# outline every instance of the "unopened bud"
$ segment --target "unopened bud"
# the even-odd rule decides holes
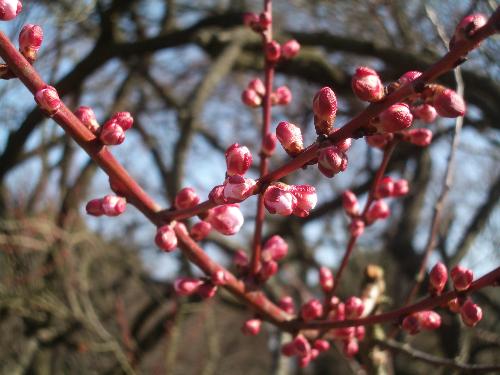
[[[314,209],[317,203],[317,196],[315,187],[308,185],[292,185],[291,190],[292,194],[296,197],[297,203],[294,209],[293,214],[299,217],[308,217],[310,210]]]
[[[234,204],[226,204],[214,208],[209,211],[209,214],[206,220],[210,223],[215,230],[222,234],[227,235],[232,235],[238,232],[244,223],[244,219],[238,205]]]
[[[335,120],[337,109],[337,102],[336,95],[330,87],[324,87],[315,94],[313,101],[313,107],[315,128],[318,135],[323,134],[329,134]]]
[[[390,209],[386,202],[380,199],[375,201],[374,201],[368,210],[366,214],[366,218],[369,224],[379,219],[385,219],[390,216]]]
[[[267,43],[265,47],[265,55],[268,61],[273,62],[277,62],[279,59],[281,55],[281,47],[279,43],[273,40],[273,41]]]
[[[246,26],[253,28],[255,24],[258,24],[259,22],[259,16],[255,13],[249,12],[247,12],[243,14],[243,24]]]
[[[403,320],[402,325],[402,329],[411,334],[412,335],[414,335],[420,332],[420,321],[417,313],[406,316]]]
[[[274,152],[276,147],[277,139],[276,135],[273,133],[267,133],[265,137],[264,138],[262,145],[262,151],[266,156],[271,157]]]
[[[255,90],[249,89],[245,89],[242,93],[241,99],[244,104],[250,107],[257,107],[261,105],[262,103],[262,98]]]
[[[214,297],[217,291],[218,287],[212,283],[210,282],[205,282],[198,288],[197,293],[201,298],[205,299],[209,299]]]
[[[293,303],[293,298],[289,296],[285,296],[280,299],[278,304],[281,309],[287,313],[291,315],[294,314],[295,310],[294,301]]]
[[[366,136],[365,139],[368,145],[372,147],[378,148],[382,149],[386,147],[389,142],[393,139],[394,135],[390,133],[387,133],[383,134],[375,134],[371,136]]]
[[[265,96],[266,92],[266,89],[262,80],[258,78],[255,78],[251,80],[247,86],[248,89],[253,90],[260,96],[262,97]]]
[[[288,59],[292,59],[294,57],[298,54],[300,50],[300,46],[299,42],[294,39],[290,40],[289,40],[282,45],[281,52],[284,58]]]
[[[118,145],[124,142],[125,138],[125,133],[123,129],[115,122],[111,122],[107,121],[103,126],[100,133],[99,138],[103,144],[108,145]]]
[[[165,225],[158,228],[155,238],[155,242],[158,247],[168,252],[174,250],[177,246],[178,241],[174,229],[169,225]]]
[[[430,311],[422,311],[418,313],[418,316],[420,320],[420,325],[422,329],[429,330],[434,330],[440,327],[441,325],[441,317],[438,313],[428,310]]]
[[[22,29],[19,35],[19,49],[28,61],[32,62],[36,59],[38,50],[40,49],[43,39],[43,31],[41,27],[37,25],[31,24],[26,24]]]
[[[104,215],[104,212],[102,208],[102,200],[100,199],[94,199],[89,201],[86,205],[86,210],[87,214],[94,216],[100,216]]]
[[[460,116],[464,116],[466,112],[466,105],[462,97],[453,90],[449,89],[445,89],[443,90],[439,90],[434,96],[432,103],[436,110],[439,115],[443,117],[454,118]]]
[[[250,319],[246,321],[242,327],[241,330],[244,335],[253,336],[257,335],[260,331],[262,323],[262,320],[258,319]]]
[[[411,126],[413,120],[413,116],[410,111],[409,106],[405,103],[396,103],[385,110],[380,114],[379,118],[379,122],[374,124],[380,132],[387,133],[395,132],[403,130]]]
[[[185,277],[181,277],[181,278],[176,279],[174,283],[174,288],[176,293],[181,296],[188,296],[192,295],[197,292],[197,291],[202,284],[203,282],[200,280],[196,278]]]
[[[439,262],[431,269],[429,276],[429,282],[431,287],[431,291],[437,294],[441,293],[446,285],[448,277],[448,271],[446,266],[443,263]]]
[[[290,90],[287,86],[281,86],[276,89],[276,90],[271,96],[271,103],[274,105],[283,105],[281,106],[287,105],[291,102],[292,98],[292,94]]]
[[[130,113],[128,112],[117,112],[108,121],[115,122],[124,130],[122,131],[126,131],[132,127],[134,120]]]
[[[359,346],[357,341],[355,338],[344,341],[343,350],[344,355],[349,358],[350,358],[357,354],[359,350]]]
[[[319,351],[320,352],[324,352],[330,349],[330,343],[327,341],[323,339],[316,339],[313,344],[313,348]]]
[[[411,109],[412,114],[417,118],[420,119],[426,123],[433,123],[437,117],[437,113],[436,108],[429,104],[423,104],[416,106],[412,106]]]
[[[416,129],[412,129],[407,131],[403,133],[404,135],[404,139],[409,142],[415,145],[422,147],[426,147],[432,142],[432,138],[433,134],[431,130],[422,128],[418,128]]]
[[[256,181],[250,178],[245,178],[239,175],[232,175],[227,178],[224,183],[224,192],[223,190],[224,197],[228,203],[234,203],[239,202],[243,200],[252,195],[254,188],[256,184]]]
[[[321,287],[324,292],[324,293],[328,293],[332,291],[334,286],[334,278],[333,274],[329,268],[325,267],[320,267],[319,274],[319,282]]]
[[[456,290],[461,291],[467,290],[470,286],[473,280],[473,273],[470,269],[460,266],[456,266],[451,269],[450,274],[454,286]]]
[[[385,176],[377,185],[375,191],[375,196],[378,198],[384,198],[392,196],[394,191],[394,182],[392,178],[388,176]]]
[[[365,223],[360,219],[353,219],[349,227],[349,230],[352,237],[358,237],[362,235],[364,231],[365,227]]]
[[[227,168],[227,174],[231,176],[232,175],[244,175],[250,167],[252,163],[252,155],[249,149],[245,146],[240,146],[237,142],[228,148],[225,153],[226,162]]]
[[[211,224],[205,221],[202,221],[197,223],[191,228],[190,232],[190,236],[196,241],[201,241],[207,237],[210,232],[212,228]]]
[[[278,261],[282,259],[287,255],[288,251],[288,245],[282,237],[278,235],[274,235],[268,239],[263,246],[261,256],[262,256],[262,260],[266,262],[271,260]]]
[[[303,305],[301,309],[300,314],[303,320],[306,321],[312,320],[320,318],[323,314],[323,306],[321,302],[317,299],[312,299]]]
[[[472,302],[469,298],[460,308],[460,313],[462,320],[467,326],[472,327],[474,326],[482,319],[483,315],[482,309],[476,304]]]
[[[405,73],[396,81],[401,85],[404,85],[413,81],[420,77],[422,74],[422,72],[418,71],[409,71]]]
[[[200,199],[193,188],[187,187],[180,190],[175,197],[175,205],[176,209],[186,209],[191,208],[197,205],[200,201]]]
[[[345,302],[345,307],[346,317],[349,319],[354,319],[359,318],[362,314],[364,310],[364,305],[363,301],[359,298],[355,296],[350,296]]]
[[[350,216],[357,216],[359,213],[359,203],[356,196],[352,191],[348,190],[345,190],[342,196],[342,201],[343,207],[346,213]]]
[[[355,336],[358,341],[363,341],[364,339],[366,334],[366,330],[364,326],[357,326],[355,329]]]
[[[41,109],[45,111],[49,116],[53,116],[58,111],[62,104],[62,102],[59,97],[57,91],[54,87],[50,86],[45,86],[44,88],[36,92],[35,96],[35,100]]]
[[[463,18],[457,26],[455,30],[454,34],[449,44],[450,49],[454,48],[456,44],[464,40],[466,40],[478,29],[485,25],[488,21],[486,16],[480,13],[476,14],[469,15]],[[477,47],[480,43],[476,44],[476,48]]]
[[[104,215],[109,216],[118,216],[126,210],[126,202],[125,198],[117,196],[111,195],[107,195],[102,199],[102,203],[101,203]]]
[[[297,204],[297,200],[290,190],[289,186],[283,183],[274,183],[267,187],[264,193],[263,197],[265,206],[270,213],[285,216],[291,215],[295,209]]]
[[[367,67],[358,67],[355,73],[352,78],[351,82],[351,86],[354,93],[358,98],[364,101],[373,102],[381,100],[384,96],[384,87],[380,78],[376,71]]]
[[[92,133],[96,134],[99,129],[100,125],[97,121],[95,114],[91,108],[87,106],[80,106],[74,113],[77,118],[81,121],[83,125],[89,129]]]
[[[296,353],[300,356],[303,357],[309,355],[311,348],[309,341],[301,334],[298,334],[293,341],[293,344],[295,348]]]
[[[409,191],[409,185],[407,180],[405,179],[401,179],[394,182],[393,187],[392,196],[396,197],[400,197],[406,195]]]
[[[238,267],[244,268],[248,266],[249,262],[249,260],[247,254],[242,250],[237,250],[234,255],[233,259],[233,263]]]
[[[326,148],[320,149],[318,155],[318,168],[323,175],[330,178],[336,174],[345,170],[347,166],[347,157],[344,152],[340,151],[336,146],[331,146]]]
[[[278,272],[278,265],[275,261],[271,260],[266,262],[262,262],[262,265],[258,275],[258,277],[261,282],[265,282],[266,281],[273,276]]]
[[[224,185],[217,185],[210,191],[209,196],[209,200],[218,205],[220,205],[228,203],[225,198],[224,195]]]
[[[15,0],[0,0],[0,20],[3,21],[8,21],[13,19],[20,13],[22,9],[22,5],[21,1]]]
[[[282,146],[287,153],[292,156],[296,156],[304,150],[302,134],[300,128],[289,122],[284,121],[279,123],[276,129],[276,136]]]

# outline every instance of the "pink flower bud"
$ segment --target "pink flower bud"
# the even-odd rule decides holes
[[[367,67],[358,67],[355,73],[352,78],[351,84],[354,94],[360,99],[364,101],[373,102],[379,101],[385,96],[384,87],[380,78],[376,71]]]
[[[195,206],[199,203],[200,199],[197,195],[194,189],[189,187],[187,187],[180,190],[175,197],[175,208],[178,209],[186,209],[191,208]]]
[[[181,296],[188,296],[192,295],[197,292],[199,288],[203,283],[202,281],[196,278],[185,277],[181,277],[176,279],[174,283],[174,288],[176,293]]]
[[[49,116],[53,116],[58,111],[62,104],[62,102],[59,97],[57,91],[54,87],[50,86],[45,86],[44,88],[36,92],[35,96],[35,100],[41,109],[45,111]]]
[[[359,350],[359,346],[357,340],[355,339],[350,339],[345,341],[344,340],[343,351],[344,355],[349,358],[350,358],[357,354]]]
[[[368,210],[366,214],[366,218],[369,223],[371,223],[379,219],[385,219],[390,216],[390,211],[389,207],[385,201],[379,199],[379,200],[374,201]]]
[[[130,113],[128,112],[117,112],[108,121],[117,123],[123,130],[124,131],[126,131],[132,127],[134,120]]]
[[[319,282],[321,287],[324,292],[324,293],[328,293],[332,291],[334,286],[334,278],[333,274],[329,268],[325,267],[320,267],[319,274]]]
[[[364,326],[357,326],[355,329],[355,336],[358,341],[363,341],[364,339],[366,334],[366,330]]]
[[[261,105],[262,103],[262,97],[254,90],[249,89],[245,89],[242,93],[241,99],[244,104],[250,107],[257,107]]]
[[[478,305],[474,303],[469,299],[460,307],[460,313],[462,320],[467,326],[472,327],[476,325],[482,318],[483,314],[482,309]]]
[[[470,286],[473,280],[473,273],[470,269],[460,266],[456,266],[451,269],[450,274],[453,284],[456,290],[461,291],[467,290]]]
[[[165,225],[158,228],[155,238],[155,242],[158,247],[168,252],[174,250],[177,246],[178,241],[174,229],[169,225]]]
[[[267,43],[265,47],[265,54],[268,61],[273,62],[277,62],[279,59],[281,55],[281,47],[279,43],[273,40],[273,41]]]
[[[255,13],[247,12],[243,14],[243,24],[248,27],[254,28],[255,24],[259,24],[259,16]]]
[[[363,301],[359,298],[354,296],[350,296],[345,302],[345,306],[346,316],[349,319],[354,319],[359,318],[362,314],[364,310],[364,305]]]
[[[81,121],[84,126],[88,128],[91,132],[95,134],[98,130],[100,126],[98,122],[97,121],[95,114],[91,108],[87,106],[80,106],[74,113],[77,118]]]
[[[272,183],[265,191],[263,197],[265,206],[270,213],[285,216],[291,215],[295,209],[297,204],[297,200],[295,196],[291,193],[290,188],[288,185],[281,183]]]
[[[317,134],[329,134],[335,120],[337,109],[337,102],[336,95],[330,87],[324,87],[315,94],[313,101],[313,105],[314,119],[315,127]]]
[[[359,203],[355,194],[351,191],[349,190],[345,190],[342,196],[342,201],[343,207],[346,213],[350,216],[355,216],[359,215]]]
[[[201,241],[207,237],[210,232],[212,228],[211,224],[205,221],[201,221],[193,225],[193,226],[190,231],[190,236],[196,241]]]
[[[336,339],[347,340],[354,338],[355,334],[355,327],[347,327],[343,328],[340,328],[336,329],[332,332],[334,336]]]
[[[228,148],[225,153],[226,162],[227,168],[227,174],[231,176],[232,175],[244,175],[250,167],[252,163],[252,154],[246,146],[240,146],[237,142]]]
[[[243,268],[248,266],[249,262],[249,260],[247,254],[242,250],[237,250],[234,255],[233,260],[233,262],[236,266],[241,267]]]
[[[376,187],[375,192],[375,196],[378,198],[383,198],[392,196],[394,191],[394,182],[392,178],[388,176],[383,177]]]
[[[441,316],[437,313],[433,311],[422,311],[418,313],[421,328],[427,330],[434,330],[440,327],[441,325]]]
[[[435,108],[437,112],[440,116],[445,117],[454,118],[460,116],[464,116],[466,112],[466,105],[462,97],[460,96],[454,91],[450,89],[445,89],[443,90],[439,90],[435,95],[432,103]]]
[[[323,306],[321,302],[317,299],[312,299],[303,305],[301,308],[300,314],[303,320],[306,321],[312,320],[320,318],[323,314]]]
[[[43,39],[43,31],[41,27],[37,25],[31,24],[26,24],[22,29],[19,35],[19,49],[24,56],[29,60],[27,61],[33,62],[36,58],[37,53],[41,46]]]
[[[362,235],[364,231],[365,227],[365,224],[363,220],[359,219],[353,219],[349,227],[349,230],[352,237],[358,237]]]
[[[271,101],[273,105],[287,105],[291,102],[292,98],[292,94],[290,90],[287,86],[281,86],[276,89],[276,90],[271,96]]]
[[[205,282],[199,287],[196,293],[202,298],[205,299],[209,299],[214,297],[217,291],[218,287],[212,283],[210,282]]]
[[[420,105],[411,107],[411,111],[414,116],[429,124],[434,122],[437,116],[437,112],[436,110],[432,105],[428,104],[422,104]]]
[[[271,260],[278,261],[282,259],[287,255],[288,251],[288,245],[282,237],[278,235],[274,235],[268,239],[265,243],[262,250],[261,256],[263,261],[267,262]]]
[[[294,301],[293,303],[293,298],[289,296],[285,296],[280,299],[278,304],[281,309],[287,313],[291,315],[294,314],[295,310]]]
[[[264,138],[262,145],[262,151],[266,156],[271,157],[274,152],[276,147],[277,139],[276,135],[273,133],[267,133],[265,137]]]
[[[102,143],[106,145],[118,145],[124,142],[125,138],[125,134],[123,129],[115,122],[109,122],[109,121],[104,124],[102,128],[99,136]]]
[[[297,201],[293,214],[299,217],[308,217],[310,210],[314,209],[317,203],[317,197],[316,190],[313,186],[309,185],[292,185],[291,190],[292,194],[296,197]]]
[[[405,139],[406,140],[411,143],[418,146],[425,147],[429,145],[432,141],[432,137],[433,135],[431,130],[422,128],[418,128],[416,129],[412,129],[405,132],[404,131]]]
[[[285,356],[290,357],[296,355],[297,353],[294,342],[293,341],[283,345],[281,349],[281,353]]]
[[[22,9],[22,5],[21,1],[15,0],[0,0],[0,20],[3,21],[8,21],[13,19],[20,13]]]
[[[304,368],[308,366],[311,361],[312,357],[311,356],[312,351],[311,349],[311,353],[305,356],[299,357],[298,364],[300,368]]]
[[[421,76],[423,74],[419,71],[409,71],[405,73],[398,79],[398,83],[401,85],[404,85],[415,80]]]
[[[313,344],[313,348],[319,351],[320,352],[324,352],[330,349],[330,344],[328,341],[321,339],[316,339]]]
[[[282,146],[287,153],[292,156],[296,156],[304,150],[302,134],[300,128],[288,122],[284,121],[279,123],[276,129],[276,136]]]
[[[299,43],[299,42],[294,39],[290,40],[289,40],[282,45],[281,52],[282,54],[285,59],[291,59],[295,57],[299,52],[301,47]]]
[[[242,327],[241,330],[243,334],[249,336],[253,336],[257,335],[260,331],[262,323],[262,320],[258,319],[250,319],[246,321]]]
[[[309,342],[302,334],[298,334],[292,342],[295,348],[295,352],[300,356],[302,357],[306,356],[310,354],[311,347]]]
[[[477,13],[479,14],[474,14],[464,17],[457,26],[454,33],[449,45],[452,50],[457,43],[468,39],[475,31],[483,26],[487,23],[487,18],[485,15]]]
[[[106,195],[102,200],[101,204],[104,215],[109,216],[118,216],[126,210],[126,202],[125,198],[118,196],[110,195]]]
[[[347,156],[342,152],[335,146],[331,146],[326,148],[320,149],[318,155],[318,168],[323,175],[330,178],[336,174],[345,170],[347,166]]]
[[[432,293],[440,294],[443,290],[446,284],[448,277],[448,271],[446,266],[443,263],[439,262],[431,269],[429,276],[429,282],[431,289]]]
[[[228,203],[225,198],[224,195],[224,185],[217,185],[210,191],[209,196],[209,200],[213,202],[218,205],[220,205]]]
[[[245,178],[239,175],[232,175],[227,178],[224,184],[224,189],[223,193],[225,198],[227,202],[232,203],[240,202],[241,201],[252,195],[254,188],[256,184],[256,181],[250,178]]]
[[[94,199],[89,201],[86,205],[86,210],[87,214],[94,216],[100,216],[104,215],[104,212],[102,206],[102,200],[100,199]]]
[[[412,335],[414,335],[420,332],[420,320],[417,313],[406,316],[403,320],[402,325],[402,329],[411,334]]]
[[[209,215],[206,220],[211,224],[214,229],[222,234],[227,235],[232,235],[238,232],[244,223],[244,219],[238,205],[234,204],[226,204],[214,208],[210,210]]]
[[[409,109],[409,106],[405,103],[396,103],[381,113],[379,117],[380,122],[375,125],[379,130],[379,131],[387,133],[400,131],[407,128],[412,125],[413,117]]]
[[[368,145],[372,147],[378,148],[382,149],[386,147],[386,146],[393,138],[393,134],[387,133],[385,134],[377,134],[370,136],[366,136],[365,139]]]
[[[337,296],[333,296],[330,300],[330,305],[332,309],[331,313],[330,311],[330,316],[331,320],[338,321],[346,320],[345,319],[345,304],[341,302],[340,301]]]
[[[407,180],[405,179],[401,179],[394,182],[393,187],[392,196],[397,197],[403,196],[407,194],[409,191],[409,185]]]
[[[266,262],[262,262],[262,265],[258,275],[260,281],[263,282],[267,281],[270,278],[275,275],[278,271],[278,265],[275,261],[271,260]]]
[[[265,96],[266,92],[266,89],[262,80],[258,78],[255,78],[251,80],[247,86],[247,89],[254,90],[258,95],[262,97]]]

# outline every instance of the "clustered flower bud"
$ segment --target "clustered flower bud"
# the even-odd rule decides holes
[[[133,118],[129,112],[118,112],[112,116],[109,120],[105,122],[100,131],[99,137],[102,143],[106,145],[118,145],[124,142],[125,138],[125,132],[132,127],[133,123]]]
[[[290,90],[287,86],[279,86],[271,95],[271,104],[274,105],[280,105],[284,106],[289,104],[291,102],[292,98],[292,94]]]
[[[352,78],[351,84],[354,94],[360,99],[364,101],[373,102],[379,101],[383,98],[385,94],[383,85],[379,76],[376,71],[367,67],[358,67],[355,73]]]
[[[347,318],[350,319],[354,319],[359,318],[362,314],[364,310],[364,305],[363,301],[359,298],[355,296],[350,296],[345,302],[345,313]]]
[[[408,182],[405,179],[395,180],[388,176],[384,176],[381,180],[377,185],[375,191],[375,197],[377,198],[398,197],[403,196],[407,194],[409,190]]]
[[[86,206],[86,210],[89,215],[96,216],[103,216],[101,215],[110,216],[117,216],[123,213],[126,209],[126,199],[123,197],[111,195],[106,195],[105,197],[98,199],[94,199],[88,202]]]
[[[441,326],[441,316],[437,313],[433,311],[429,310],[425,310],[411,314],[407,316],[403,319],[402,326],[403,330],[404,330],[412,335],[418,334],[421,330],[435,330]]]
[[[0,20],[3,21],[8,21],[13,19],[21,12],[22,8],[22,2],[19,0],[0,0]]]
[[[454,287],[458,291],[463,291],[467,290],[470,286],[473,280],[473,274],[472,270],[466,268],[461,266],[456,266],[451,269],[450,274]]]
[[[242,102],[246,105],[250,107],[257,107],[261,105],[264,97],[266,93],[266,90],[263,82],[258,78],[253,78],[249,83],[246,88],[242,93]]]
[[[232,235],[238,232],[242,226],[244,222],[244,218],[239,208],[239,204],[226,204],[214,208],[208,211],[208,215],[205,220],[211,224],[213,229],[224,235]]]
[[[448,271],[446,266],[443,263],[439,262],[431,269],[429,276],[429,281],[431,292],[438,295],[443,291],[447,281],[448,277]]]
[[[303,305],[301,308],[300,314],[303,320],[306,321],[312,320],[320,318],[323,314],[323,306],[320,300],[316,299],[312,299]]]
[[[314,125],[315,125],[316,133],[319,135],[325,134],[329,134],[333,126],[336,117],[337,107],[337,102],[336,95],[330,87],[322,87],[316,94],[313,99]]]
[[[273,214],[278,214],[283,216],[287,216],[293,214],[300,217],[305,217],[309,215],[310,210],[314,208],[317,202],[317,195],[314,187],[309,185],[290,185],[290,186],[280,182],[275,182],[267,187],[264,193],[264,204],[268,211]]]
[[[243,175],[247,172],[250,167],[252,163],[252,154],[246,146],[240,146],[237,142],[228,148],[225,153],[226,162],[227,168],[227,173],[229,176],[236,175]]]
[[[163,225],[157,229],[157,232],[155,238],[155,242],[158,247],[163,250],[167,252],[171,252],[176,248],[178,243],[176,235],[174,230],[171,225]]]
[[[94,112],[90,107],[86,106],[80,106],[74,113],[77,118],[81,121],[83,125],[89,129],[92,133],[96,134],[98,131],[100,127],[99,123],[98,123]]]
[[[301,129],[289,122],[284,121],[279,123],[276,129],[276,136],[278,140],[284,149],[290,156],[294,157],[304,150],[302,134]]]
[[[308,217],[310,210],[314,209],[317,203],[317,196],[315,187],[310,185],[291,185],[290,188],[297,201],[296,205],[293,211],[293,215],[300,217]]]
[[[30,24],[26,24],[22,29],[19,35],[19,49],[25,58],[32,63],[36,60],[38,50],[40,49],[43,39],[43,32],[42,28],[38,25]]]
[[[63,103],[60,99],[56,89],[51,86],[45,86],[44,88],[36,92],[35,96],[35,100],[41,109],[46,112],[50,116],[55,115]]]
[[[377,220],[380,219],[385,219],[389,217],[391,212],[389,207],[386,202],[380,199],[378,199],[373,202],[368,210],[366,214],[366,217],[367,223],[372,223]]]

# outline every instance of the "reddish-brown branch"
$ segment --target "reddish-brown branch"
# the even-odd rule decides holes
[[[478,46],[481,41],[494,34],[499,32],[497,25],[500,23],[500,7],[490,18],[487,24],[479,29],[468,39],[455,44],[453,49],[431,66],[417,79],[407,84],[396,90],[379,102],[372,103],[337,131],[333,133],[329,136],[329,141],[334,144],[357,135],[357,131],[364,126],[369,123],[370,119],[375,117],[390,106],[401,101],[415,93],[421,91],[426,83],[436,80],[438,77],[451,70],[461,63],[469,52]],[[260,178],[257,182],[254,194],[259,194],[270,182],[278,180],[288,175],[301,168],[316,157],[319,146],[318,142],[315,142],[295,158],[273,171]],[[167,221],[177,219],[177,211],[163,211],[159,213],[161,219]],[[192,209],[194,215],[203,212],[203,206],[200,205]]]
[[[384,323],[398,323],[406,316],[415,312],[432,309],[445,304],[463,293],[455,291],[450,291],[438,296],[432,297],[428,297],[414,304],[403,307],[389,312],[358,319],[350,319],[341,321],[321,320],[306,322],[299,320],[295,320],[287,322],[284,328],[291,332],[299,330],[334,329],[355,326],[362,326]],[[500,283],[500,266],[475,281],[471,285],[467,292],[470,293],[488,286],[498,286]]]
[[[361,217],[366,224],[366,214],[370,206],[375,198],[375,194],[377,187],[384,175],[388,165],[390,159],[397,143],[397,140],[392,140],[384,149],[383,158],[379,167],[376,173],[366,202],[362,213]],[[334,280],[335,280],[333,289],[329,294],[329,296],[333,296],[341,278],[344,270],[347,265],[348,261],[356,243],[358,238],[351,235],[345,250],[343,258]]]
[[[261,149],[263,149],[266,136],[269,132],[271,121],[271,107],[272,109],[271,97],[273,88],[274,68],[274,63],[268,62],[264,52],[265,65],[265,79],[264,83],[266,92],[264,97],[262,110],[263,122],[261,134]],[[259,270],[260,266],[262,234],[265,212],[263,195],[261,192],[258,197],[252,251],[250,267],[251,274],[256,275]],[[260,177],[265,176],[268,172],[268,155],[262,151],[260,153]],[[263,44],[263,53],[265,50],[267,43],[272,41],[272,21],[268,28],[263,34],[262,40]],[[264,0],[264,13],[268,15],[272,19],[272,0]]]

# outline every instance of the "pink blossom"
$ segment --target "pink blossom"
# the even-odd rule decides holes
[[[294,209],[293,214],[299,217],[308,217],[310,210],[314,209],[317,203],[317,197],[316,190],[313,186],[309,185],[294,185],[290,186],[292,194],[296,197],[297,203]]]
[[[227,178],[224,184],[224,188],[223,193],[225,198],[227,202],[232,203],[240,202],[248,197],[253,194],[253,191],[256,184],[256,181],[250,178],[245,178],[239,175],[232,175]]]

